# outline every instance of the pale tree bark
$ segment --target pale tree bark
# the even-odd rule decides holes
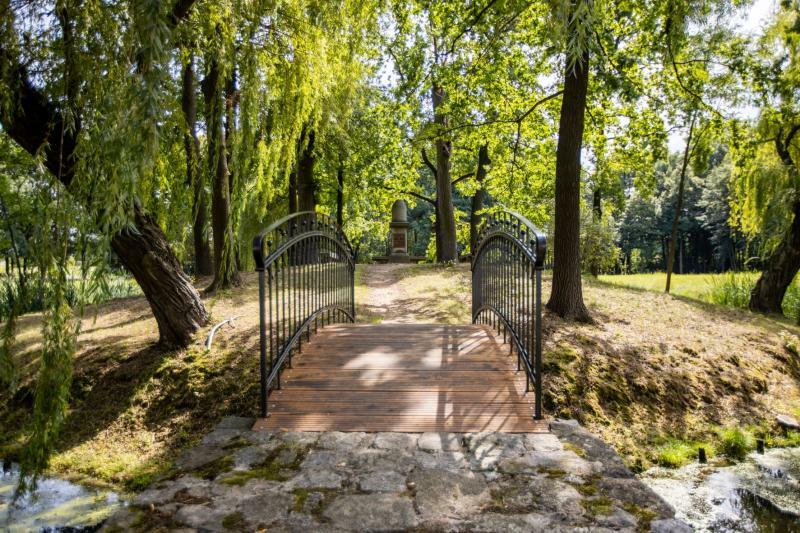
[[[580,321],[590,321],[591,317],[583,301],[582,290],[580,248],[580,186],[581,154],[589,73],[589,58],[587,53],[577,60],[573,68],[568,65],[565,70],[565,78],[560,117],[556,162],[554,241],[554,261],[552,291],[547,306],[550,310],[564,318]]]
[[[673,217],[671,229],[671,233],[667,255],[667,271],[665,292],[669,293],[670,289],[675,257],[677,236],[680,216],[683,207],[685,184],[688,168],[692,152],[692,144],[696,117],[693,113],[691,120],[682,163],[677,194],[676,208]]]

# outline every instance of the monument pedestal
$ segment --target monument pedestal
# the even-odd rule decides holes
[[[387,258],[388,262],[395,263],[401,263],[410,262],[410,257],[408,253],[408,230],[409,224],[407,220],[407,207],[404,200],[396,200],[392,207],[392,221],[390,224],[390,254]]]

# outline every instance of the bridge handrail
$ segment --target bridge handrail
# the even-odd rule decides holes
[[[542,325],[541,276],[546,255],[546,236],[525,217],[513,211],[504,210],[488,214],[479,231],[476,248],[472,262],[472,323],[484,323],[503,331],[504,342],[509,342],[512,353],[516,348],[518,369],[526,372],[526,393],[533,382],[535,395],[535,419],[542,419],[542,380],[541,345]]]
[[[355,322],[354,280],[355,276],[355,255],[352,247],[340,227],[329,216],[311,211],[305,211],[292,214],[275,222],[258,234],[253,241],[253,253],[259,280],[259,311],[260,409],[262,418],[268,416],[268,397],[271,386],[280,387],[281,372],[286,365],[290,366],[293,353],[302,349],[303,335],[309,340],[312,333],[332,322]]]

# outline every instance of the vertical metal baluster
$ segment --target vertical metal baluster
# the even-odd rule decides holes
[[[310,252],[310,239],[305,240],[305,249],[304,253],[306,257],[306,263],[304,271],[305,280],[304,285],[305,292],[304,303],[306,311],[305,314],[307,318],[310,317],[313,310],[310,301],[311,292],[310,287],[311,287],[310,278],[311,261]],[[311,326],[310,323],[306,326],[306,331],[307,341],[310,341],[311,331]],[[309,222],[309,230],[313,229]]]
[[[542,267],[536,266],[536,295],[535,300],[536,320],[535,343],[535,377],[536,381],[535,386],[535,419],[539,420],[542,419],[542,341],[541,337],[542,333],[541,315],[542,317],[541,298],[541,279]]]
[[[258,268],[259,292],[259,328],[260,350],[260,409],[262,418],[267,417],[267,400],[266,383],[267,379],[266,362],[266,355],[267,345],[265,327],[266,329],[265,275],[264,268]]]

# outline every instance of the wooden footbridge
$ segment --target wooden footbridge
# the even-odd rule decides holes
[[[328,217],[305,211],[276,222],[254,240],[254,253],[259,274],[260,308],[261,413],[254,430],[321,431],[477,432],[482,431],[524,432],[547,431],[541,412],[541,272],[545,249],[545,239],[524,217],[508,211],[489,216],[483,226],[472,267],[472,297],[473,325],[414,324],[355,324],[354,254],[343,233]]]

